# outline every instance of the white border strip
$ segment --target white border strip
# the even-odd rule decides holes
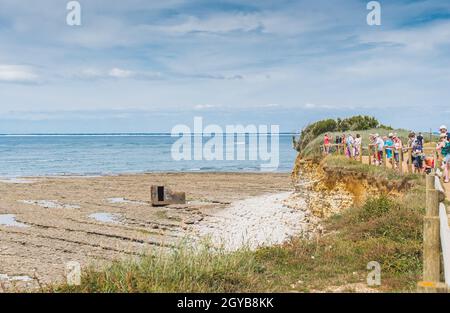
[[[440,209],[439,213],[440,215],[440,231],[441,243],[443,255],[444,270],[445,282],[450,287],[450,231],[449,222],[445,206],[442,202],[439,207]]]
[[[440,229],[440,233],[441,245],[443,256],[445,283],[450,287],[450,232],[449,221],[445,205],[441,202],[439,205]],[[444,192],[441,182],[437,175],[435,178],[435,189],[440,190],[438,191]]]

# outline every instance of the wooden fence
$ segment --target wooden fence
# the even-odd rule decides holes
[[[412,148],[409,147],[405,148],[385,147],[383,149],[382,160],[379,160],[382,166],[387,167],[391,165],[392,168],[396,169],[401,173],[406,172],[410,173],[414,172],[414,166],[412,160]],[[355,159],[363,163],[363,155],[366,151],[368,158],[368,165],[374,165],[377,159],[376,157],[378,150],[376,144],[369,144],[367,147],[361,146],[359,149],[359,154]],[[346,155],[346,146],[343,144],[330,144],[320,146],[320,153],[328,154]],[[434,147],[423,147],[423,154],[433,157],[433,168],[436,168],[439,158],[438,153]],[[390,158],[388,158],[388,151],[390,151]],[[406,169],[403,167],[405,161],[406,163]]]
[[[431,147],[423,147],[423,154],[433,157],[433,166],[430,170],[430,174],[426,175],[426,213],[423,220],[423,280],[417,284],[418,292],[450,292],[450,236],[449,217],[444,203],[445,199],[445,192],[438,174],[440,171],[438,168],[439,155],[436,149]],[[397,149],[394,147],[383,147],[383,158],[380,162],[379,166],[388,167],[388,162],[401,173],[406,172],[413,173],[412,148],[405,148]],[[377,152],[378,152],[377,145],[371,144],[366,147],[361,147],[358,155],[355,159],[363,163],[363,152],[367,151],[368,160],[368,164],[372,165]],[[340,144],[321,145],[321,152],[325,154],[332,154],[345,155],[345,145]],[[390,158],[388,158],[387,151],[390,150]],[[443,279],[441,279],[441,268],[443,273]],[[406,160],[406,170],[403,165]]]
[[[433,173],[426,176],[426,213],[424,217],[423,240],[423,280],[417,284],[419,292],[448,292],[450,287],[450,236],[449,221],[444,202],[445,198],[445,192],[438,176]],[[442,268],[444,275],[443,281],[441,281],[441,250],[442,252]]]

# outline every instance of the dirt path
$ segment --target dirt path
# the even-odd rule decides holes
[[[292,191],[290,175],[266,173],[262,174],[192,173],[154,174],[99,177],[35,178],[0,182],[0,288],[16,285],[20,287],[37,287],[36,276],[43,284],[64,279],[64,268],[67,261],[78,261],[84,266],[93,262],[100,266],[113,260],[136,256],[149,250],[177,244],[186,235],[190,228],[209,216],[218,213],[233,202],[261,195]],[[152,207],[150,203],[150,188],[151,184],[164,184],[177,190],[186,192],[188,203],[184,205],[161,207]],[[258,210],[264,208],[255,204],[248,210]]]

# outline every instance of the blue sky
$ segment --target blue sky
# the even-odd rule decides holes
[[[391,0],[382,2],[382,26],[367,26],[367,1],[357,0],[279,0],[275,1],[255,0],[178,0],[152,1],[146,0],[112,1],[82,0],[82,27],[66,26],[66,0],[41,0],[32,2],[21,0],[0,0],[0,133],[79,132],[140,132],[169,131],[176,123],[193,124],[193,116],[203,116],[204,123],[233,124],[279,124],[282,131],[298,130],[307,123],[320,118],[365,114],[374,115],[384,123],[406,128],[426,130],[450,121],[450,1],[425,0],[421,1]]]

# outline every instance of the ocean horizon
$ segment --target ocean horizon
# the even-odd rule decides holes
[[[172,159],[171,150],[173,144],[180,137],[172,137],[170,133],[161,132],[155,133],[72,133],[66,134],[60,133],[46,134],[42,133],[18,134],[0,134],[0,177],[10,178],[17,177],[58,176],[77,176],[131,174],[158,172],[257,172],[261,171],[261,165],[268,162],[249,160],[249,135],[245,135],[246,160],[185,160],[177,161]],[[292,139],[293,133],[279,133],[279,166],[273,171],[278,172],[290,172],[293,166],[296,155],[296,151],[292,147]],[[245,143],[235,140],[235,150]],[[210,136],[203,136],[202,143],[209,140]],[[270,151],[270,136],[268,136],[268,145]],[[191,137],[200,136],[200,132]]]

